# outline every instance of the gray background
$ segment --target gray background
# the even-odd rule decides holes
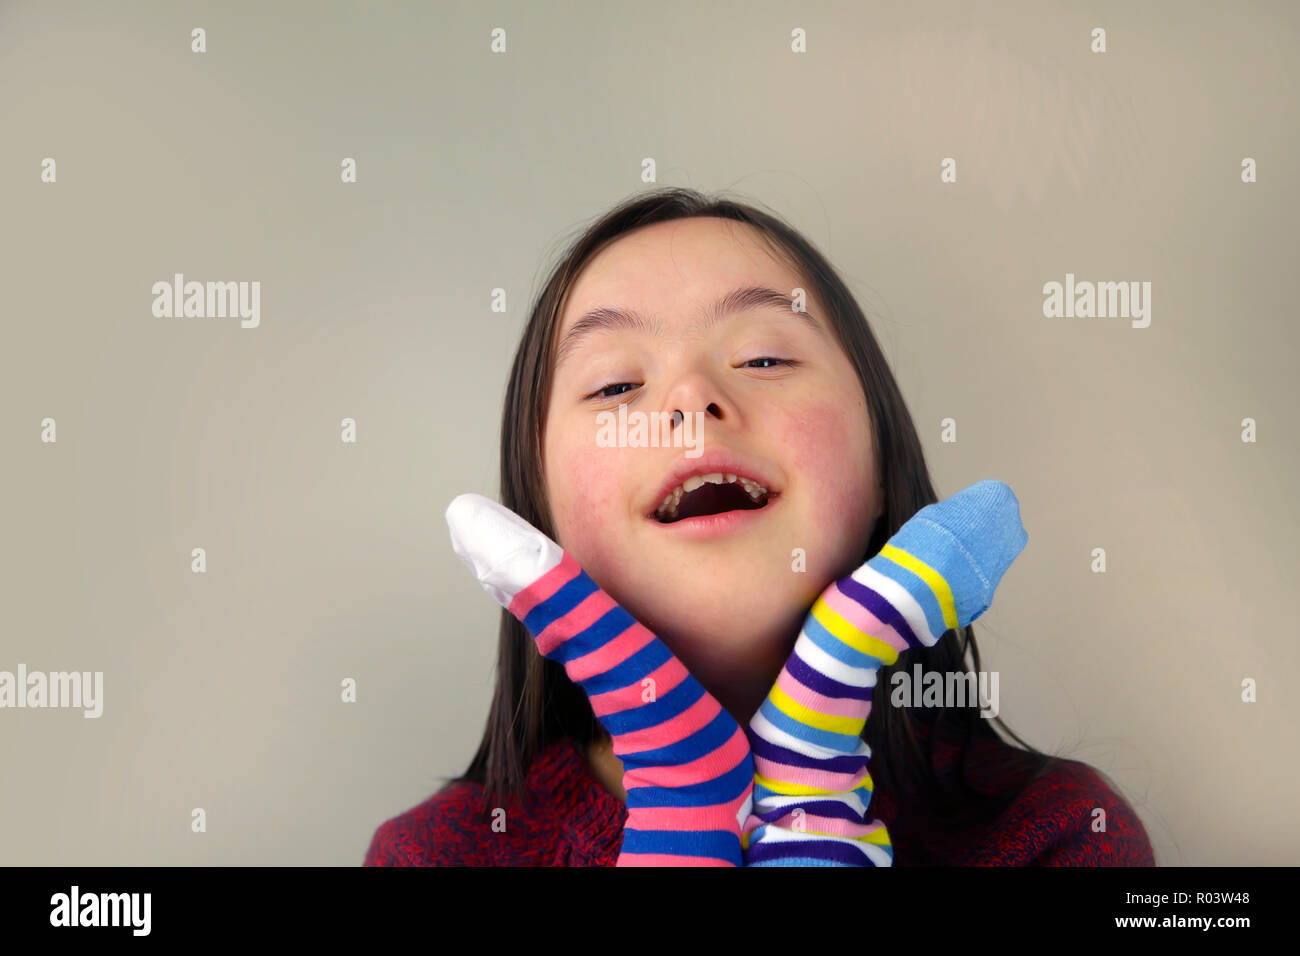
[[[829,255],[868,312],[919,426],[941,497],[991,475],[1014,487],[1032,540],[977,627],[987,669],[1000,671],[1002,716],[1033,743],[1110,772],[1144,819],[1162,865],[1300,863],[1296,749],[1296,387],[1297,9],[1292,3],[574,3],[0,3],[0,274],[5,292],[0,391],[4,465],[0,669],[104,671],[104,716],[90,721],[74,710],[0,710],[0,861],[13,864],[358,864],[378,823],[423,800],[472,756],[489,704],[498,609],[452,555],[442,511],[457,492],[495,493],[499,420],[508,365],[533,296],[562,241],[613,204],[641,190],[641,158],[656,158],[659,184],[721,190],[771,206]],[[261,327],[243,330],[236,319],[154,318],[150,286],[177,271],[196,281],[261,281]],[[1043,318],[1041,286],[1070,272],[1081,280],[1152,281],[1152,321]],[[207,548],[208,574],[190,573],[190,548]],[[340,184],[339,162],[356,157],[360,182]],[[342,417],[358,420],[358,444],[338,440]],[[939,183],[944,156],[958,159],[958,183]],[[1258,160],[1259,183],[1240,182],[1242,157]],[[339,702],[342,678],[358,680],[358,703]],[[1109,53],[1089,52],[1095,26],[1107,28]],[[489,53],[492,28],[507,30],[508,53]],[[42,158],[57,159],[58,184],[40,182]],[[58,444],[39,441],[44,417],[58,420]],[[1258,421],[1258,444],[1240,442],[1242,418]],[[1109,573],[1091,573],[1092,548],[1106,548]],[[190,833],[191,808],[207,810],[207,833]],[[958,420],[958,443],[939,441],[943,418]],[[1258,703],[1239,701],[1244,677],[1258,680]],[[207,29],[207,53],[189,52],[194,26]],[[808,31],[808,53],[789,51],[794,27]],[[508,313],[489,310],[494,287],[508,290]]]

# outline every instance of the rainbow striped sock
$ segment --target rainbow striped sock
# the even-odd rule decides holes
[[[570,555],[519,516],[483,495],[465,494],[453,499],[446,513],[455,552],[472,571],[483,587],[530,631],[542,656],[561,662],[570,678],[586,691],[595,715],[613,739],[613,751],[623,761],[628,814],[617,866],[743,866],[740,831],[752,808],[753,765],[745,732],[669,650],[666,645],[595,584]]]
[[[884,824],[866,817],[873,786],[867,767],[871,749],[862,738],[879,670],[910,648],[935,645],[947,630],[967,625],[986,610],[1005,571],[1027,542],[1015,495],[1003,482],[983,479],[943,501],[920,509],[875,555],[853,573],[829,585],[808,613],[792,654],[763,705],[750,721],[749,736],[755,766],[754,811],[744,826],[742,842],[745,866],[891,866],[894,851]]]

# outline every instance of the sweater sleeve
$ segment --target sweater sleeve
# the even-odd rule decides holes
[[[1132,807],[1088,765],[1071,761],[1070,772],[1049,775],[1035,788],[1047,842],[1031,862],[1035,866],[1069,866],[1092,867],[1155,866],[1154,853],[1147,833],[1139,817]]]
[[[384,822],[375,831],[364,859],[363,866],[371,867],[388,866],[403,866],[418,865],[418,861],[412,859],[410,851],[410,841],[403,839],[398,817]]]
[[[362,866],[482,866],[493,865],[490,841],[485,847],[482,835],[488,826],[476,811],[473,798],[478,789],[468,784],[454,784],[444,788],[422,803],[380,824],[375,830]]]

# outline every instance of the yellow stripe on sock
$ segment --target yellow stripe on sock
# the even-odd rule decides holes
[[[898,649],[881,639],[865,633],[852,624],[825,601],[823,597],[819,596],[813,606],[810,613],[825,629],[842,642],[855,650],[881,660],[884,666],[892,665],[898,657]]]
[[[881,826],[870,834],[854,837],[814,830],[796,830],[791,827],[776,827],[772,823],[763,825],[790,832],[797,832],[803,834],[823,836],[834,839],[846,839],[858,842],[893,848],[885,826]],[[778,845],[782,847],[788,847],[793,851],[797,852],[798,842],[781,841]],[[749,850],[749,834],[742,834],[742,849]]]
[[[861,838],[866,842],[872,843],[881,846],[891,846],[891,842],[886,827],[882,826],[872,833]]]
[[[823,730],[855,737],[860,735],[867,719],[824,714],[800,703],[789,695],[778,685],[773,685],[769,693],[768,700],[782,713],[801,724]]]
[[[832,795],[840,794],[853,791],[829,790],[823,789],[808,785],[773,779],[756,772],[754,776],[755,785],[762,785],[776,794],[783,796],[799,796]],[[863,790],[873,794],[873,785],[868,775],[854,790]]]
[[[781,829],[791,832],[797,832],[810,835],[818,835],[834,839],[847,840],[863,843],[890,845],[887,835],[881,836],[884,830],[883,826],[872,833],[858,836],[851,836],[810,829],[798,830],[792,827],[781,827]],[[787,846],[792,844],[783,841],[780,845]]]
[[[909,553],[887,543],[879,550],[881,554],[920,577],[929,587],[940,606],[947,629],[957,629],[958,624],[953,597],[946,579],[934,569]]]

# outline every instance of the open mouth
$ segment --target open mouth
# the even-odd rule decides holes
[[[672,491],[652,516],[661,523],[673,523],[689,518],[721,514],[732,511],[758,510],[766,506],[773,495],[763,487],[750,479],[730,474],[713,473],[688,479]]]

